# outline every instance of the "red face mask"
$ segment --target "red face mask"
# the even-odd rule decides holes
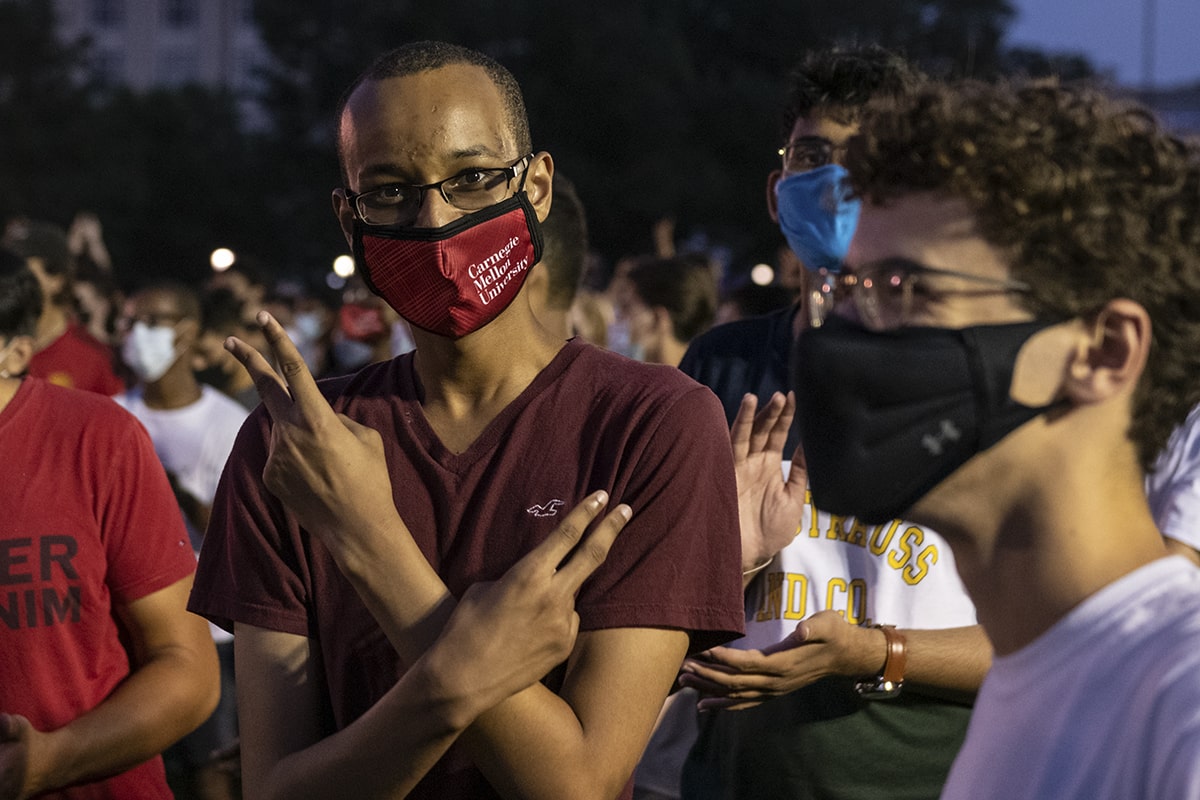
[[[372,227],[355,220],[353,234],[355,255],[368,286],[409,323],[444,337],[458,338],[482,328],[502,312],[518,294],[530,269],[542,256],[542,237],[535,213],[523,191],[501,202],[463,217],[439,228]]]

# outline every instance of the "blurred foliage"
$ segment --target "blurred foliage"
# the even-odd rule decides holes
[[[811,47],[874,41],[906,54],[933,74],[988,77],[1011,70],[1039,73],[1057,66],[1087,72],[1087,62],[1003,49],[1003,33],[1014,13],[1006,0],[866,0],[836,4],[807,0],[612,0],[602,3],[511,0],[429,3],[416,0],[255,0],[255,16],[273,62],[263,76],[261,101],[269,124],[257,134],[238,130],[235,97],[194,88],[138,95],[84,83],[87,44],[61,45],[50,36],[50,0],[6,0],[0,7],[0,214],[25,213],[67,223],[77,208],[100,212],[115,259],[127,272],[166,271],[183,278],[202,273],[208,250],[216,242],[256,256],[274,271],[319,273],[346,247],[330,211],[329,192],[340,183],[334,149],[334,112],[342,90],[380,53],[408,40],[445,38],[489,53],[510,68],[524,88],[535,146],[553,154],[557,167],[574,180],[587,207],[594,246],[607,260],[650,249],[653,223],[673,217],[679,237],[717,242],[732,253],[735,270],[771,258],[781,239],[764,212],[765,177],[777,159],[778,119],[788,70]]]

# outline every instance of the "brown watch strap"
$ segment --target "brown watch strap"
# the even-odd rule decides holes
[[[887,645],[887,652],[881,676],[882,682],[900,686],[903,682],[906,665],[906,637],[892,625],[876,625],[884,633]]]

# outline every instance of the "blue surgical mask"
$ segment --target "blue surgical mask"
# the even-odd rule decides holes
[[[849,248],[859,217],[861,201],[853,197],[847,170],[838,164],[829,164],[813,170],[787,175],[776,183],[777,210],[780,226],[791,248],[807,269],[814,272],[822,270],[832,273],[838,273]]]

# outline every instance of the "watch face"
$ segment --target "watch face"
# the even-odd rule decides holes
[[[889,699],[899,696],[903,683],[876,678],[872,680],[856,682],[855,686],[857,693],[865,699]]]

